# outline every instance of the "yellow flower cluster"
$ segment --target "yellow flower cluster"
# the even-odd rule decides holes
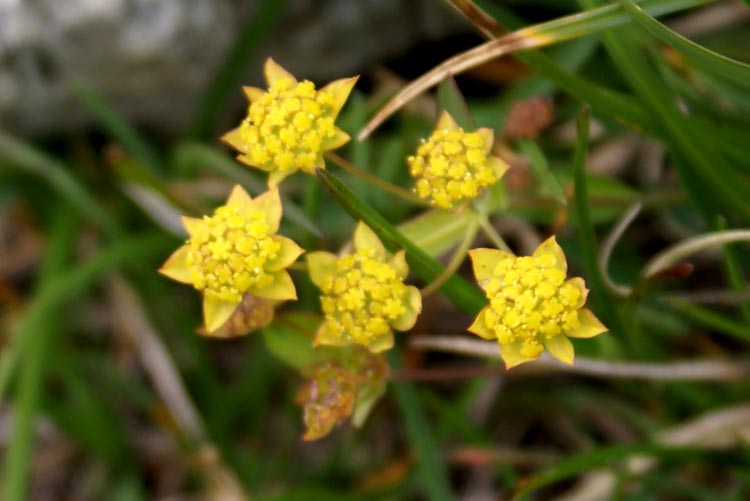
[[[371,352],[379,352],[391,348],[393,344],[392,329],[407,330],[412,327],[421,308],[421,297],[417,289],[402,283],[408,272],[403,251],[398,253],[388,261],[385,250],[376,235],[365,225],[360,223],[354,238],[355,253],[338,258],[331,253],[319,252],[308,254],[308,261],[312,280],[322,290],[321,305],[325,319],[318,332],[315,343],[327,345],[341,345],[356,344],[366,346]]]
[[[247,116],[239,127],[226,134],[223,139],[240,152],[238,159],[242,162],[269,172],[269,185],[274,186],[289,175],[299,170],[312,174],[316,167],[324,168],[323,153],[347,142],[350,137],[335,126],[335,119],[354,85],[356,78],[338,80],[319,90],[309,81],[299,82],[270,58],[266,63],[264,70],[269,87],[268,92],[252,87],[245,87],[245,92],[250,102]]]
[[[223,301],[239,303],[244,293],[251,287],[266,287],[273,282],[273,277],[265,271],[266,262],[276,258],[281,245],[271,237],[270,228],[263,213],[258,211],[251,211],[243,216],[237,207],[222,206],[217,209],[212,217],[204,216],[202,224],[197,227],[187,243],[190,249],[187,258],[187,263],[192,271],[192,282],[196,289],[203,290],[207,296]]]
[[[415,155],[411,156],[407,159],[411,176],[417,180],[413,191],[421,198],[440,208],[449,209],[467,201],[475,199],[483,189],[494,184],[507,170],[507,165],[498,158],[490,155],[493,139],[492,130],[483,128],[473,132],[467,132],[459,128],[448,113],[444,112],[430,138],[420,145]]]
[[[492,249],[477,249],[470,252],[478,282],[485,292],[490,304],[482,310],[469,330],[487,339],[497,339],[502,348],[502,356],[509,367],[537,358],[546,346],[552,355],[567,363],[573,363],[573,347],[567,337],[590,337],[607,331],[590,311],[583,308],[588,292],[581,278],[566,279],[567,266],[562,250],[553,237],[542,244],[532,256],[516,257],[509,253]]]
[[[354,254],[342,257],[337,262],[336,275],[328,276],[320,287],[323,293],[321,300],[322,309],[328,320],[324,328],[332,334],[345,339],[350,338],[354,343],[366,345],[388,333],[390,329],[389,322],[395,320],[406,311],[402,303],[406,292],[406,286],[399,280],[394,269],[387,264],[375,259],[375,250],[365,249]]]
[[[318,154],[324,141],[335,136],[334,120],[329,116],[333,113],[334,96],[327,91],[316,92],[314,84],[307,80],[295,85],[291,79],[285,78],[276,82],[261,98],[250,105],[247,118],[240,125],[240,136],[249,148],[248,156],[253,165],[265,165],[272,162],[281,171],[287,171],[295,167],[312,174]]]
[[[236,186],[224,206],[217,208],[212,216],[201,219],[184,217],[183,221],[190,238],[171,256],[160,270],[164,274],[178,281],[192,285],[203,293],[206,330],[209,334],[215,332],[226,322],[242,301],[245,294],[249,293],[259,298],[282,301],[296,298],[296,292],[290,276],[285,270],[304,251],[288,238],[276,235],[282,211],[280,197],[277,189],[267,192],[252,200],[241,187]]]

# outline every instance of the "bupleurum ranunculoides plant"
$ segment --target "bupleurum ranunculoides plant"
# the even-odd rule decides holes
[[[485,339],[498,341],[501,348],[501,355],[508,368],[536,359],[545,348],[555,357],[565,363],[573,364],[574,348],[569,338],[589,338],[608,331],[589,309],[584,308],[588,292],[582,279],[577,277],[566,280],[567,262],[562,249],[553,236],[542,243],[531,256],[517,257],[508,252],[494,249],[477,249],[470,251],[475,277],[488,298],[490,304],[480,311],[469,331]]]
[[[435,206],[445,209],[456,208],[478,197],[484,189],[496,183],[508,169],[508,165],[498,157],[491,155],[494,133],[490,128],[480,128],[472,132],[467,132],[459,127],[448,112],[443,112],[431,136],[420,144],[415,155],[408,157],[409,172],[416,182],[413,190],[417,196]]]
[[[394,345],[393,330],[405,331],[412,328],[421,309],[421,295],[416,287],[403,284],[408,272],[404,251],[400,251],[390,258],[379,238],[368,226],[360,222],[355,231],[353,238],[354,253],[339,257],[327,252],[314,252],[307,255],[308,267],[311,279],[322,291],[321,306],[325,318],[315,337],[315,345],[343,346],[353,344],[364,346],[374,353],[389,349]]]
[[[316,168],[325,168],[323,153],[345,144],[351,137],[335,126],[335,120],[359,77],[336,80],[317,91],[312,81],[299,81],[269,57],[264,66],[264,74],[269,87],[267,91],[254,87],[243,87],[244,92],[250,103],[246,117],[239,126],[223,136],[223,140],[239,152],[238,160],[269,173],[268,181],[270,188],[278,185],[283,179],[299,170],[312,174]]]
[[[257,297],[280,301],[296,299],[296,289],[286,269],[304,252],[292,239],[277,235],[282,212],[282,206],[278,190],[272,189],[253,199],[239,186],[235,186],[225,205],[217,208],[211,216],[200,218],[183,217],[183,223],[189,236],[185,244],[172,254],[159,271],[172,279],[191,285],[202,292],[205,328],[208,334],[215,332],[226,322],[241,302],[244,294],[249,293]]]

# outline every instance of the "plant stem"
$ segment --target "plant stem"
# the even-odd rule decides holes
[[[394,185],[358,167],[336,154],[331,152],[327,152],[325,157],[344,170],[353,174],[373,185],[379,188],[414,204],[430,207],[430,205],[409,191]]]

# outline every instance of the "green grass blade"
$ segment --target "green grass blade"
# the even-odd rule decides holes
[[[341,206],[356,220],[362,220],[377,234],[387,248],[394,252],[403,248],[406,252],[406,257],[412,271],[425,282],[430,283],[442,274],[444,269],[442,265],[409,240],[379,214],[363,202],[347,187],[329,171],[318,169],[317,174],[323,184]],[[446,280],[439,290],[458,307],[471,315],[476,315],[486,304],[486,299],[481,291],[459,276],[455,275]]]
[[[605,46],[625,78],[649,107],[664,128],[671,146],[671,152],[688,161],[675,163],[686,186],[692,190],[692,199],[711,199],[711,204],[703,204],[704,210],[709,209],[710,213],[703,213],[710,221],[718,208],[736,215],[732,220],[740,219],[746,221],[750,218],[746,201],[750,196],[743,184],[736,179],[731,168],[713,143],[707,140],[705,135],[696,130],[691,117],[678,111],[673,104],[671,93],[664,86],[652,67],[644,60],[643,56],[636,48],[633,33],[620,30],[616,32],[607,32],[603,34]],[[596,4],[591,0],[579,0],[585,8],[593,8]]]
[[[18,391],[14,406],[14,425],[10,445],[7,451],[4,480],[3,499],[20,501],[25,498],[28,473],[27,467],[32,453],[34,417],[40,401],[42,380],[51,350],[51,344],[56,328],[53,315],[45,315],[24,332],[19,331],[15,333],[9,354],[19,356],[23,364],[17,364],[20,370]],[[71,251],[77,222],[71,215],[67,207],[62,207],[53,224],[48,249],[41,264],[36,290],[38,294],[46,288],[55,275],[63,269]],[[8,377],[11,369],[9,360]]]
[[[119,231],[117,222],[112,218],[80,183],[72,173],[70,168],[57,160],[17,139],[0,131],[0,170],[4,167],[13,169],[35,177],[46,183],[73,207],[86,217],[94,221],[110,236],[116,235]]]
[[[519,489],[513,499],[522,500],[528,499],[531,493],[541,488],[582,473],[606,466],[634,455],[646,455],[682,461],[703,457],[705,461],[709,460],[706,456],[725,463],[731,459],[727,457],[721,458],[722,454],[726,456],[725,451],[715,452],[686,447],[670,447],[654,444],[637,444],[620,446],[604,447],[575,455],[534,476]]]
[[[259,46],[277,25],[287,5],[287,0],[264,0],[250,16],[241,29],[239,34],[227,56],[212,79],[211,83],[199,103],[188,134],[192,139],[204,138],[211,134],[215,119],[226,98],[231,92],[236,91],[239,96],[241,79],[256,50]]]
[[[250,170],[212,148],[197,142],[183,142],[178,145],[173,154],[175,162],[182,171],[189,172],[204,168],[242,186],[255,196],[267,190],[265,182],[260,179]],[[282,194],[282,201],[285,217],[318,237],[324,237],[323,230],[301,209]]]
[[[451,493],[447,470],[440,450],[430,430],[429,424],[419,403],[419,399],[412,385],[405,382],[395,382],[393,385],[396,398],[403,417],[407,433],[415,452],[418,467],[424,491],[428,498],[434,501],[448,501],[454,498]],[[392,350],[389,354],[389,365],[394,369],[402,368],[397,350]]]
[[[11,441],[7,451],[3,474],[2,499],[9,501],[23,501],[27,490],[34,420],[44,368],[44,341],[49,334],[51,326],[47,324],[67,299],[77,296],[103,274],[124,265],[167,253],[174,241],[161,235],[150,234],[121,240],[85,263],[68,271],[57,274],[36,296],[15,329],[11,350],[17,353],[14,349],[19,339],[25,339],[23,350],[28,355],[21,367],[19,392]]]
[[[529,140],[522,140],[519,144],[524,155],[528,158],[533,172],[538,179],[544,191],[546,192],[563,205],[567,205],[567,199],[559,180],[551,170],[548,162],[543,152],[536,142]]]
[[[648,14],[632,0],[620,0],[620,4],[633,20],[652,35],[679,52],[692,61],[701,68],[746,87],[750,87],[750,65],[732,59],[710,50],[676,33]]]
[[[670,305],[686,317],[699,324],[729,336],[744,343],[750,342],[750,326],[740,324],[708,308],[702,307],[684,300],[677,299],[670,302]]]
[[[72,82],[70,86],[73,94],[78,100],[91,114],[107,133],[122,146],[127,153],[154,172],[160,172],[164,170],[164,162],[157,150],[111,105],[100,95],[95,91],[79,82]]]
[[[585,107],[580,115],[577,126],[578,133],[573,161],[574,171],[574,186],[575,192],[574,207],[578,223],[578,235],[585,268],[595,297],[602,310],[604,321],[611,331],[624,332],[618,313],[606,289],[604,280],[598,265],[598,246],[589,209],[588,190],[586,179],[586,159],[588,150],[589,110]]]
[[[457,84],[454,78],[450,77],[444,80],[439,84],[437,92],[439,108],[448,112],[457,124],[461,127],[467,130],[474,130],[476,126],[468,105]]]

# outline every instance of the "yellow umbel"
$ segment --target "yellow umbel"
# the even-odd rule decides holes
[[[308,80],[296,84],[291,78],[283,78],[272,85],[269,90],[258,99],[250,104],[247,117],[240,126],[240,137],[247,146],[248,156],[251,162],[256,165],[274,164],[281,173],[296,168],[312,174],[325,142],[335,137],[336,131],[333,118],[335,101],[334,95],[326,91],[316,91],[314,84]]]
[[[491,307],[484,316],[486,327],[493,330],[500,344],[506,344],[518,340],[522,341],[521,355],[533,358],[540,354],[543,349],[545,338],[551,338],[563,332],[577,329],[580,325],[577,312],[580,307],[581,291],[574,285],[566,282],[565,273],[555,267],[554,256],[548,255],[530,256],[500,261],[493,271],[496,278],[490,280],[485,289]]]
[[[203,290],[206,295],[221,301],[232,302],[239,302],[245,292],[252,287],[261,288],[272,285],[274,278],[264,270],[267,261],[276,259],[281,244],[274,240],[265,214],[257,210],[249,212],[243,215],[238,207],[221,206],[217,209],[211,217],[205,216],[196,227],[187,243],[189,247],[187,263],[191,270],[192,282],[196,289]]]
[[[405,313],[404,299],[407,293],[407,287],[388,263],[375,259],[376,251],[372,249],[363,249],[354,254],[341,257],[336,264],[336,273],[327,277],[321,285],[321,306],[326,318],[322,328],[326,331],[325,337],[337,337],[346,342],[352,342],[366,346],[391,331],[390,323]]]

